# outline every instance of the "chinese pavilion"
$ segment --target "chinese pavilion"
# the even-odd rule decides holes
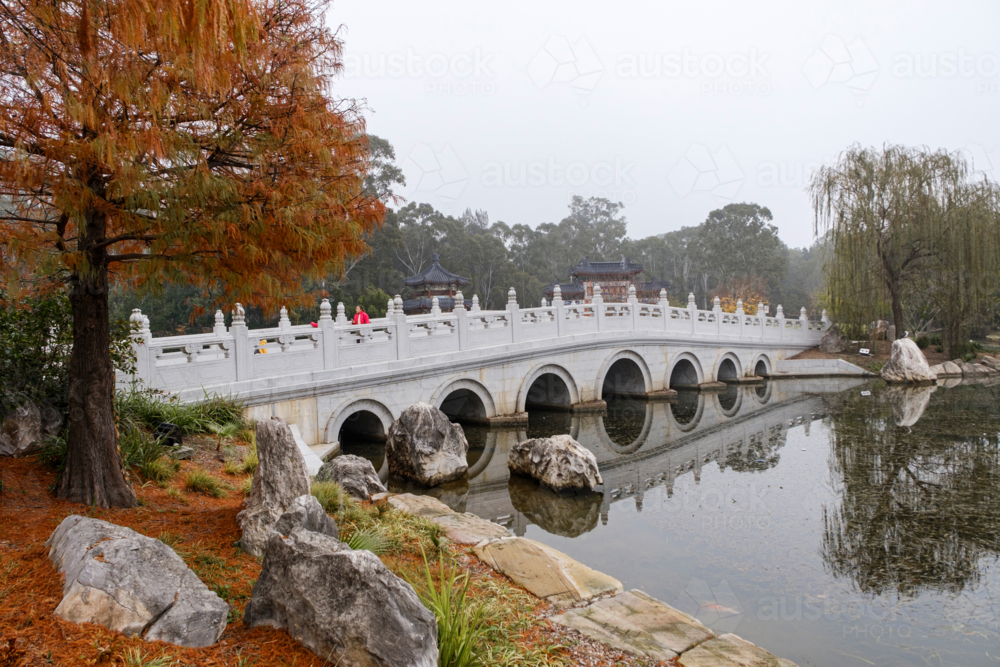
[[[414,289],[413,298],[403,301],[403,309],[405,314],[421,314],[431,312],[434,297],[438,297],[439,307],[442,312],[450,312],[454,307],[454,299],[457,287],[469,284],[469,279],[452,273],[440,265],[438,253],[433,253],[432,258],[432,263],[427,269],[413,276],[404,279],[403,284]]]
[[[661,289],[668,289],[669,282],[656,280],[645,282],[636,282],[635,277],[643,271],[643,266],[632,262],[623,256],[619,262],[591,262],[586,257],[569,271],[572,282],[559,284],[563,300],[572,303],[591,303],[593,298],[594,285],[600,285],[603,299],[605,303],[626,302],[629,285],[635,285],[639,302],[656,303]],[[547,299],[552,300],[555,284],[550,284],[543,289]]]

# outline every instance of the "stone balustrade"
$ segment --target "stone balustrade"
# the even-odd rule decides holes
[[[717,297],[711,310],[698,310],[692,294],[685,306],[671,306],[664,290],[656,304],[639,303],[634,288],[630,286],[626,303],[605,303],[596,285],[592,304],[564,304],[557,285],[552,302],[535,308],[520,308],[512,287],[505,310],[481,310],[476,295],[467,311],[461,292],[456,297],[456,311],[442,314],[435,298],[431,314],[408,316],[403,313],[400,295],[389,301],[387,315],[363,325],[351,324],[341,303],[334,317],[330,303],[324,298],[317,325],[292,325],[283,307],[277,328],[248,329],[243,307],[237,303],[231,324],[227,329],[222,311],[217,312],[213,333],[153,338],[147,320],[137,308],[130,319],[135,325],[136,378],[147,386],[171,392],[198,386],[218,385],[384,362],[413,359],[533,341],[551,341],[555,348],[574,335],[610,332],[662,333],[664,343],[674,338],[707,343],[754,342],[773,347],[816,345],[830,323],[824,310],[821,321],[809,320],[803,308],[798,318],[786,318],[779,304],[774,317],[764,315],[760,303],[755,315],[746,314],[740,301],[734,313],[724,313]],[[119,376],[120,383],[132,379]]]

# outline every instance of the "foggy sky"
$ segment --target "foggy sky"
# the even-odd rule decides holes
[[[489,211],[491,220],[532,225],[563,219],[571,196],[604,196],[624,203],[630,237],[639,238],[702,222],[709,211],[731,202],[752,201],[771,208],[782,238],[793,247],[811,244],[813,218],[806,187],[811,170],[854,143],[879,146],[886,142],[970,151],[979,170],[1000,179],[1000,34],[1000,2],[610,2],[549,0],[494,2],[452,1],[338,0],[326,18],[331,25],[343,25],[346,71],[333,87],[335,96],[366,99],[369,131],[391,141],[408,180],[403,196],[459,216],[467,207]]]

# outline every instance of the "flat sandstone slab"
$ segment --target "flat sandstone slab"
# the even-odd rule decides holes
[[[401,511],[428,519],[442,528],[450,541],[463,545],[473,545],[488,539],[500,539],[510,537],[510,532],[504,527],[469,513],[457,513],[438,499],[427,496],[418,496],[411,494],[401,494],[390,497],[389,503]]]
[[[518,537],[488,544],[474,549],[476,556],[499,573],[503,574],[535,595],[557,606],[568,606],[574,603],[588,600],[602,595],[622,592],[623,586],[617,579],[591,569],[552,548],[529,539]]]
[[[508,538],[512,534],[505,528],[497,524],[469,513],[455,513],[436,517],[430,520],[441,527],[452,542],[462,545],[474,545],[486,540]]]
[[[679,667],[798,667],[792,662],[778,657],[733,634],[726,634],[708,641],[682,655],[678,661]]]
[[[433,519],[448,514],[454,513],[452,509],[437,499],[429,496],[418,496],[407,493],[391,496],[388,501],[393,507],[411,515],[420,516],[427,519]]]
[[[670,660],[693,647],[714,637],[714,633],[696,619],[637,590],[633,590],[610,598],[598,601],[586,607],[569,610],[550,619],[554,622],[574,629],[591,638],[617,648],[658,661]]]

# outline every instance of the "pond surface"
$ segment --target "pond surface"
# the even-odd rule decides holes
[[[611,399],[605,416],[534,411],[525,430],[501,430],[470,427],[470,480],[430,491],[453,507],[506,525],[516,534],[544,542],[591,566],[696,616],[717,632],[733,632],[802,666],[939,665],[1000,665],[1000,387],[984,385],[895,389],[851,380],[809,381],[782,380],[761,386],[732,386],[722,394],[684,393],[672,404]],[[557,495],[526,479],[508,477],[506,453],[520,439],[567,432],[596,454],[605,483],[603,494]]]

